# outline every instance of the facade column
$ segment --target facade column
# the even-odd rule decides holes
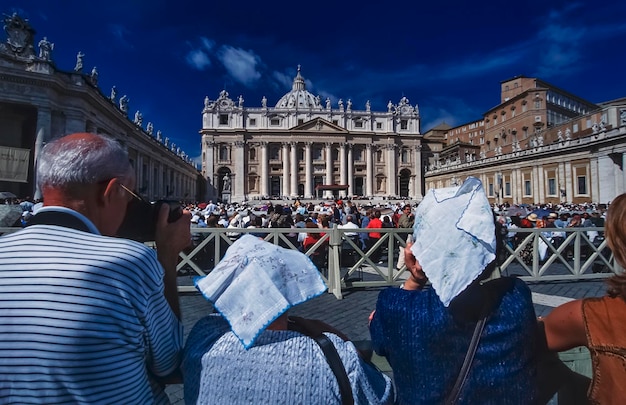
[[[373,169],[374,169],[373,165],[372,150],[373,148],[371,144],[367,144],[365,149],[366,155],[366,195],[369,197],[373,196]]]
[[[423,178],[423,173],[422,156],[421,151],[422,147],[420,143],[414,147],[413,157],[414,167],[414,178],[413,193],[410,197],[415,199],[419,199],[421,200],[425,193],[424,192],[422,180]]]
[[[326,146],[325,150],[326,158],[326,178],[325,182],[328,186],[334,184],[333,177],[333,171],[332,150],[332,143],[327,142],[325,146]],[[332,190],[325,190],[325,198],[333,198]]]
[[[290,158],[291,168],[290,172],[291,184],[291,190],[290,197],[298,197],[298,184],[299,176],[298,171],[297,148],[297,142],[291,142],[290,145],[291,150],[290,151]]]
[[[245,155],[245,141],[238,140],[234,142],[235,150],[235,155],[234,159],[235,163],[235,173],[231,173],[231,203],[233,199],[236,201],[244,201],[247,193],[245,184],[247,179],[247,171],[245,167],[246,162]]]
[[[140,190],[145,190],[144,188],[143,167],[144,157],[142,153],[138,151],[137,156],[137,163],[135,168],[136,178],[136,188],[140,193],[145,194]]]
[[[207,192],[206,198],[208,199],[215,200],[217,196],[217,192],[216,187],[214,180],[215,174],[215,147],[216,143],[212,140],[208,140],[204,142],[203,155],[203,166],[202,168],[206,183],[207,187],[206,194]],[[156,194],[157,189],[153,188],[154,193]],[[154,178],[153,181],[157,181]]]
[[[282,191],[281,196],[289,196],[290,192],[289,187],[290,187],[289,178],[289,143],[283,141],[282,146],[282,157],[283,161],[282,168]]]
[[[311,148],[314,142],[305,142],[305,185],[304,198],[312,198],[315,196],[313,188],[313,176],[312,157],[312,153]]]
[[[351,197],[354,196],[354,168],[353,147],[354,145],[350,143],[347,145],[348,149],[347,166],[347,183],[349,187],[347,191],[347,195]]]
[[[346,177],[346,169],[347,171],[346,162],[346,144],[341,142],[339,146],[340,162],[340,185],[346,185],[347,180]],[[339,194],[341,198],[345,198],[347,196],[348,190],[339,190]]]
[[[263,141],[260,142],[261,152],[261,168],[260,189],[260,193],[263,198],[268,195],[269,170],[268,155],[268,142]]]
[[[388,178],[387,191],[389,196],[397,196],[397,184],[399,180],[399,174],[396,168],[396,144],[388,144],[387,147],[387,162]]]
[[[40,156],[41,150],[45,144],[51,137],[51,112],[49,109],[39,107],[37,114],[37,132],[34,149],[34,165],[35,171],[33,176],[34,184],[34,189],[32,194],[35,200],[41,199],[43,195],[37,184],[36,170],[39,156]]]

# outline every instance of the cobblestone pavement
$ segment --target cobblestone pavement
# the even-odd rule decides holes
[[[346,333],[352,340],[357,341],[369,340],[368,321],[368,316],[375,307],[377,297],[382,288],[363,288],[346,291],[342,300],[337,300],[333,294],[324,294],[292,309],[290,313],[294,315],[322,320],[336,327]],[[545,316],[557,305],[565,300],[604,295],[606,289],[604,281],[545,281],[528,284],[533,294],[537,316]],[[200,294],[185,294],[180,297],[185,333],[188,333],[198,320],[212,311],[212,306]],[[167,392],[173,404],[183,404],[183,385],[172,385],[167,388]]]

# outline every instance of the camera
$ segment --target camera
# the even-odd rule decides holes
[[[177,221],[182,216],[183,212],[182,206],[178,201],[160,200],[153,203],[134,199],[128,204],[126,215],[117,233],[118,237],[134,240],[142,243],[155,240],[156,224],[161,207],[164,203],[169,206],[168,222],[171,223]]]

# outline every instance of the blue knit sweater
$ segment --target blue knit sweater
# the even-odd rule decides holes
[[[238,338],[232,333],[226,321],[220,315],[211,315],[202,319],[195,325],[186,342],[183,363],[185,398],[187,404],[217,404],[221,405],[248,404],[337,404],[341,404],[337,380],[318,345],[312,338],[290,330],[281,331],[265,330],[249,350],[245,350]],[[391,379],[361,361],[353,344],[342,340],[334,334],[326,333],[336,348],[348,375],[356,405],[381,404],[392,404],[394,395]]]
[[[454,321],[448,308],[444,307],[433,289],[429,288],[419,291],[409,291],[397,288],[388,288],[379,294],[375,315],[370,326],[373,348],[378,354],[386,357],[393,370],[398,404],[442,404],[455,382],[467,351],[474,329],[475,323],[461,325]],[[532,404],[536,395],[535,377],[536,367],[534,358],[537,324],[530,289],[520,280],[515,280],[489,318],[484,330],[466,383],[459,399],[459,404]]]

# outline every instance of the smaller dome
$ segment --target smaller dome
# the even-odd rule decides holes
[[[298,109],[321,108],[320,99],[307,91],[305,81],[301,75],[300,70],[300,65],[298,65],[297,74],[293,82],[292,90],[279,99],[275,107],[278,109]]]

